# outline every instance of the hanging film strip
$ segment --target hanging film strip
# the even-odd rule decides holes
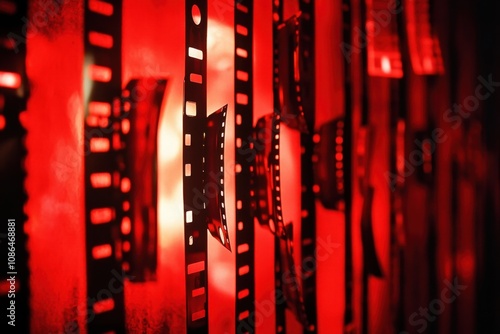
[[[281,115],[271,114],[258,119],[255,136],[256,158],[256,186],[257,218],[260,224],[267,226],[276,238],[276,271],[281,273],[276,279],[276,307],[277,311],[281,308],[291,310],[301,324],[307,328],[308,322],[303,299],[302,290],[293,256],[293,226],[292,222],[285,224],[283,217],[281,190],[280,161],[280,137]],[[276,314],[276,333],[286,333],[285,323],[278,322],[280,314]]]
[[[413,70],[416,74],[423,75],[435,75],[444,73],[444,68],[440,45],[438,38],[431,25],[430,10],[430,5],[429,0],[410,0],[405,2],[405,14],[407,37],[410,58]]]
[[[26,75],[26,31],[23,31],[24,20],[27,16],[28,1],[0,1],[0,171],[0,191],[1,215],[0,244],[2,254],[9,255],[14,246],[16,258],[6,257],[6,270],[1,272],[0,299],[1,305],[6,311],[7,316],[4,321],[9,322],[13,320],[10,316],[13,300],[15,304],[15,312],[29,318],[29,277],[27,243],[27,236],[24,231],[24,225],[27,219],[24,209],[27,197],[24,187],[26,172],[24,168],[24,162],[27,151],[24,142],[26,131],[22,123],[22,118],[25,111],[29,94],[28,83]],[[29,332],[29,322],[17,320],[15,328],[20,332]],[[14,288],[15,296],[11,293]]]
[[[236,174],[235,179],[236,221],[237,225],[236,238],[236,333],[255,333],[255,318],[250,317],[255,311],[255,237],[253,213],[254,205],[252,192],[254,191],[254,150],[251,139],[253,135],[253,21],[253,0],[240,0],[235,2],[235,120],[235,135],[236,145],[235,150]]]
[[[345,300],[344,323],[343,334],[349,334],[356,333],[353,299],[353,288],[354,284],[353,269],[352,221],[352,120],[353,116],[352,75],[352,63],[350,57],[352,55],[344,54],[343,60],[344,102],[344,119],[337,123],[337,134],[335,137],[342,146],[338,145],[342,150],[338,156],[339,177],[343,174],[343,181],[340,185],[339,189],[343,195],[344,200],[341,204],[344,208],[345,217],[344,221],[345,225],[345,271]],[[342,0],[343,44],[348,46],[352,44],[352,9],[350,0]]]
[[[273,54],[273,102],[274,114],[280,115],[279,85],[279,26],[283,21],[283,2],[280,0],[272,0],[273,21],[272,28]],[[280,264],[280,260],[279,256],[280,252],[280,241],[279,237],[276,237],[274,246],[275,266],[275,284],[276,304],[275,308],[276,328],[276,333],[286,333],[286,319],[285,315],[286,303],[278,303],[278,297],[283,295],[282,279],[283,269]],[[271,148],[275,147],[274,145],[279,145],[279,133],[277,134],[273,134],[271,138]],[[277,230],[279,226],[278,222],[274,221]],[[273,199],[268,203],[273,203],[274,199]],[[277,135],[278,140],[274,139]],[[262,191],[260,187],[258,191]]]
[[[208,333],[208,301],[207,224],[206,201],[197,202],[196,191],[201,192],[204,182],[204,153],[207,102],[206,97],[207,92],[206,81],[207,65],[206,61],[207,21],[207,0],[187,0],[185,10],[186,37],[185,56],[185,67],[183,129],[184,142],[183,151],[184,177],[183,176],[184,209],[186,298],[186,311],[187,333]]]
[[[313,135],[315,123],[315,29],[315,0],[299,0],[299,8],[302,13],[300,22],[298,54],[300,71],[299,79],[302,84],[300,88],[301,96],[297,99],[302,102],[306,125],[309,133],[301,133],[301,183],[302,187],[301,202],[301,237],[302,271],[303,297],[308,323],[304,329],[304,333],[317,333],[317,313],[316,262],[316,203],[314,193],[314,139]]]
[[[134,282],[140,282],[156,280],[158,227],[157,220],[157,164],[157,139],[159,118],[167,84],[167,79],[147,78],[131,79],[122,93],[121,141],[124,145],[118,158],[119,167],[121,174],[121,190],[123,194],[123,199],[119,217],[122,241],[120,254],[123,260],[123,267],[127,274],[134,277]]]
[[[355,156],[357,161],[355,165],[356,171],[356,180],[358,183],[359,192],[363,198],[363,202],[361,210],[361,219],[360,223],[363,261],[362,284],[362,294],[361,309],[362,321],[361,333],[368,334],[369,330],[370,309],[369,306],[369,277],[375,277],[382,278],[384,274],[376,251],[375,240],[373,233],[373,221],[372,217],[374,196],[376,190],[371,181],[371,171],[373,164],[372,160],[374,148],[375,136],[375,128],[371,125],[370,118],[370,92],[369,49],[363,48],[361,51],[361,64],[362,78],[360,83],[362,95],[361,98],[361,122],[360,127],[357,131],[356,138]],[[361,34],[367,36],[372,22],[368,9],[367,2],[361,2],[360,11],[360,21],[366,23],[361,26]]]
[[[85,205],[87,293],[94,298],[88,298],[88,314],[93,320],[88,323],[88,331],[94,333],[125,333],[124,292],[106,293],[111,280],[122,273],[119,209],[123,206],[122,199],[122,189],[130,186],[125,179],[121,179],[117,161],[118,153],[124,147],[120,137],[121,127],[120,117],[121,111],[121,43],[122,1],[107,2],[96,0],[86,0],[84,11],[84,46],[85,50],[84,83],[86,100],[84,108],[85,112],[84,138],[85,158]]]

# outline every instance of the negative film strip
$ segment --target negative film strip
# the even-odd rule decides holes
[[[123,194],[123,199],[119,217],[120,219],[122,243],[120,253],[122,257],[124,270],[133,277],[135,282],[140,282],[156,280],[158,227],[157,220],[157,199],[158,195],[157,184],[158,180],[157,169],[157,137],[161,108],[168,80],[160,78],[140,78],[130,80],[122,92],[121,141],[124,143],[118,161],[121,174],[121,190]]]
[[[255,168],[252,159],[256,155],[250,139],[253,135],[253,17],[253,0],[236,0],[235,5],[235,119],[235,160],[236,164],[235,179],[236,221],[237,225],[236,236],[236,325],[236,333],[255,333],[255,319],[249,316],[255,313],[255,237],[253,211],[255,206],[252,194],[255,190],[254,182]]]
[[[183,181],[184,205],[186,300],[187,333],[208,333],[208,283],[206,202],[196,203],[196,191],[203,193],[205,157],[204,159],[207,103],[206,98],[207,92],[206,81],[207,65],[206,61],[207,37],[207,0],[187,0],[185,6],[186,41],[185,50],[185,67],[183,129],[184,142],[183,149],[183,157],[184,171],[191,171],[188,175],[184,174]]]
[[[231,251],[231,247],[227,225],[225,205],[224,176],[224,148],[227,110],[227,104],[210,115],[207,119],[207,125],[205,139],[205,173],[204,180],[203,195],[207,203],[207,227],[213,237],[221,243],[226,248]],[[186,177],[188,171],[185,172]]]
[[[301,77],[302,68],[301,63],[303,59],[299,35],[300,18],[302,15],[298,17],[294,15],[279,27],[278,35],[279,37],[279,72],[278,70],[280,92],[279,96],[280,100],[280,114],[282,118],[282,122],[291,128],[307,133],[308,129],[304,116],[304,112],[301,87],[304,83]]]
[[[284,11],[283,8],[283,2],[280,0],[272,0],[273,24],[272,23],[273,58],[273,100],[274,114],[280,114],[281,106],[279,96],[279,63],[280,59],[279,54],[280,49],[279,44],[279,27],[283,20]],[[279,256],[281,247],[279,238],[276,237],[274,245],[275,269],[275,286],[276,300],[278,300],[278,294],[283,293],[281,282],[282,273]],[[285,313],[286,303],[276,303],[275,309],[276,327],[276,333],[282,333],[286,332],[286,320]],[[268,203],[273,203],[273,199]]]
[[[401,3],[390,0],[365,0],[366,15],[367,47],[367,69],[370,76],[388,77],[395,78],[402,78],[403,74],[403,69],[398,32],[398,23],[397,16],[403,9]]]
[[[412,68],[415,73],[421,75],[436,75],[444,73],[444,67],[439,40],[433,29],[431,22],[430,11],[431,5],[428,0],[409,0],[405,2],[405,17],[407,37],[409,51]]]
[[[316,203],[314,193],[314,139],[313,135],[315,123],[315,10],[315,0],[299,0],[299,8],[301,12],[299,30],[299,47],[300,93],[308,133],[301,134],[301,220],[301,245],[302,263],[307,265],[302,265],[302,285],[305,310],[308,322],[304,329],[304,333],[317,333],[317,312],[316,257]]]
[[[118,153],[123,147],[120,136],[121,90],[121,47],[122,1],[109,2],[94,0],[85,0],[84,5],[84,48],[85,54],[84,75],[85,89],[84,96],[88,96],[84,108],[85,114],[84,137],[85,159],[84,163],[85,175],[86,266],[87,276],[87,295],[96,298],[88,298],[88,317],[94,316],[92,321],[88,323],[88,332],[97,333],[125,333],[124,294],[122,290],[112,294],[103,294],[111,280],[122,272],[119,213],[122,206],[122,189],[126,180],[121,178],[117,161]]]
[[[344,325],[343,332],[347,334],[357,333],[357,329],[355,325],[354,305],[354,279],[352,233],[352,139],[353,110],[352,79],[352,61],[347,57],[343,57],[344,106],[343,154],[344,190],[345,238],[345,254],[344,258],[345,266],[345,278],[344,282],[345,290],[344,302],[345,306],[344,317],[343,321]],[[352,9],[350,0],[342,0],[342,15],[343,29],[342,40],[344,45],[352,45],[353,41],[352,36]]]
[[[26,73],[26,33],[23,19],[27,17],[28,0],[19,1],[0,1],[0,8],[0,171],[0,188],[1,218],[0,239],[1,253],[7,256],[11,242],[12,227],[15,227],[15,244],[17,260],[15,266],[11,266],[0,275],[2,282],[8,283],[9,272],[16,272],[16,283],[15,306],[17,313],[29,320],[30,315],[29,300],[29,276],[27,244],[27,236],[24,229],[27,218],[24,209],[27,199],[24,184],[26,174],[24,163],[27,151],[24,143],[26,132],[21,119],[26,108],[29,91]],[[8,308],[12,299],[8,298],[9,290],[9,283],[0,290],[0,302],[2,307]],[[15,328],[20,332],[29,332],[29,321],[17,321]],[[8,313],[5,321],[11,321]]]
[[[291,222],[285,225],[283,218],[281,191],[280,160],[280,122],[281,116],[277,114],[272,114],[260,118],[257,123],[255,144],[256,148],[256,186],[257,218],[261,224],[267,225],[276,238],[276,294],[276,308],[289,308],[306,329],[309,325],[305,310],[299,274],[294,263],[293,252],[293,226]],[[285,325],[277,322],[275,330],[279,333],[286,332]]]
[[[344,167],[344,163],[343,159],[344,155],[344,118],[338,118],[323,124],[314,138],[315,146],[315,161],[314,168],[315,181],[317,188],[317,196],[324,207],[328,209],[343,211],[345,207]]]

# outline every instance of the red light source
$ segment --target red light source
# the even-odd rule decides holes
[[[15,89],[19,88],[21,84],[21,78],[19,74],[18,73],[6,72],[0,72],[0,87],[10,88]]]

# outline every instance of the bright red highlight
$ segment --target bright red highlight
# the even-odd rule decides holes
[[[0,87],[10,88],[15,89],[19,88],[21,85],[21,78],[19,74],[18,73],[8,72],[0,72]]]

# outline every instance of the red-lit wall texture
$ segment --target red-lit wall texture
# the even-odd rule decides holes
[[[208,0],[206,65],[207,115],[227,104],[224,162],[225,215],[232,252],[207,233],[208,328],[199,331],[188,328],[186,285],[183,131],[183,110],[185,101],[186,1],[132,0],[36,0],[24,1],[0,0],[1,29],[0,58],[0,219],[6,234],[8,219],[17,219],[17,264],[20,268],[16,287],[19,295],[15,329],[3,314],[1,327],[13,333],[119,333],[237,333],[239,315],[235,308],[237,271],[235,175],[236,165],[235,102],[235,14],[239,5],[253,6],[253,122],[275,110],[273,84],[273,5],[282,3],[284,21],[300,11],[299,3],[314,4],[314,127],[309,134],[316,142],[328,139],[315,135],[325,123],[342,117],[349,128],[343,137],[352,163],[343,172],[351,179],[343,185],[350,188],[347,208],[328,209],[316,199],[315,253],[316,317],[313,326],[302,325],[290,308],[286,310],[286,333],[500,333],[499,289],[500,189],[499,83],[500,30],[497,1],[406,0],[402,1],[364,0]],[[121,89],[134,78],[166,78],[167,86],[159,117],[156,161],[149,161],[157,172],[156,268],[155,279],[138,282],[131,278],[116,281],[116,288],[124,293],[124,318],[115,331],[92,327],[90,299],[98,297],[87,292],[89,250],[86,223],[86,161],[90,160],[85,140],[86,109],[94,83],[86,73],[95,60],[85,54],[85,7],[93,5],[105,10],[121,8],[121,26],[116,28],[121,40]],[[301,209],[301,133],[282,125],[280,141],[281,191],[284,223],[293,222],[293,258],[300,272],[304,257],[301,251],[303,230],[312,227],[300,224],[305,212]],[[275,309],[275,236],[255,219],[253,288],[255,333],[277,333]],[[374,249],[366,244],[365,214],[370,215]],[[9,284],[1,283],[2,311],[7,314]],[[382,277],[366,274],[374,256],[378,260]],[[9,96],[24,97],[26,105],[15,110]],[[373,206],[366,208],[366,184],[373,190]],[[24,16],[3,20],[16,10],[26,9]],[[20,52],[11,49],[13,27]],[[25,70],[12,70],[10,66],[17,61],[25,64]],[[7,248],[2,249],[1,266],[7,267]],[[373,50],[381,52],[380,66],[374,64]],[[336,178],[335,170],[326,170],[326,179]],[[346,282],[346,270],[352,272],[352,283]],[[366,146],[360,136],[368,128]],[[421,141],[432,144],[419,149]],[[352,322],[346,315],[352,307]],[[374,29],[367,40],[365,32]]]

